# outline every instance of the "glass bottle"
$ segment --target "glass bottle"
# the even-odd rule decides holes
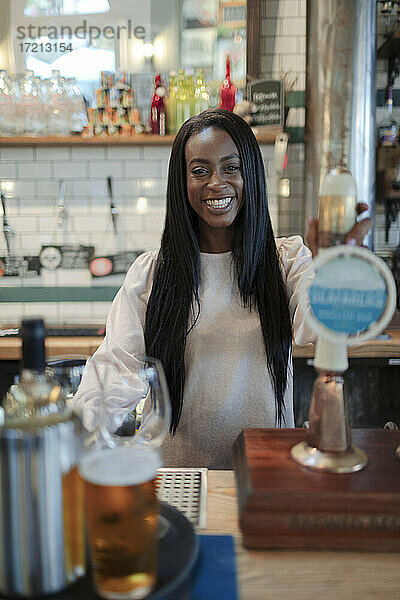
[[[19,82],[19,96],[20,114],[21,120],[20,124],[21,128],[20,132],[22,135],[33,136],[42,135],[45,123],[41,90],[38,80],[34,75],[33,71],[26,69],[24,75]]]
[[[46,82],[46,89],[48,100],[48,135],[66,136],[69,134],[68,119],[68,101],[65,88],[61,79],[59,70],[52,70],[52,75]]]
[[[3,478],[10,483],[3,491],[3,501],[0,510],[7,510],[7,515],[0,515],[1,520],[7,519],[9,527],[0,541],[0,555],[9,556],[10,573],[4,578],[0,569],[0,593],[7,595],[21,595],[30,597],[59,591],[83,575],[85,570],[85,561],[82,484],[77,470],[78,450],[76,427],[77,422],[67,404],[59,384],[46,373],[45,350],[45,327],[42,319],[27,319],[22,321],[22,367],[19,382],[11,386],[0,410],[0,458],[4,469]],[[15,498],[22,498],[24,503],[15,502]]]
[[[22,130],[23,120],[23,115],[20,104],[20,99],[19,76],[11,80],[11,92],[12,102],[11,109],[12,121],[11,125],[12,129],[12,135],[20,135]]]
[[[46,375],[45,346],[45,329],[43,319],[31,319],[22,321],[22,368],[18,384],[11,386],[3,405],[5,416],[5,420],[9,425],[26,419],[46,417],[66,410],[66,404],[59,384]]]
[[[196,83],[194,93],[195,104],[194,109],[194,114],[198,114],[209,108],[210,104],[210,98],[204,79],[204,73],[200,68],[196,73]]]
[[[185,72],[182,68],[178,72],[178,90],[176,126],[178,130],[189,117],[190,119],[190,109],[188,88],[186,78]]]
[[[13,135],[14,131],[13,122],[13,105],[12,86],[10,78],[9,78],[6,70],[0,70],[0,136]]]
[[[388,85],[386,91],[386,96],[385,107],[383,117],[378,124],[378,144],[382,146],[397,146],[399,141],[399,124],[395,120],[393,114],[393,105],[392,86]]]
[[[356,221],[357,188],[356,183],[351,173],[344,165],[340,165],[329,171],[325,176],[322,183],[318,201],[318,246],[322,248],[343,244],[346,242],[346,237],[350,229],[355,225]]]
[[[189,110],[189,117],[193,116],[195,113],[195,98],[194,94],[195,90],[195,85],[192,72],[190,72],[186,74],[186,84],[188,100]]]
[[[160,73],[155,75],[154,90],[151,107],[150,125],[152,134],[162,136],[166,134],[166,109],[165,102],[166,90],[162,83]]]
[[[237,88],[231,81],[230,71],[231,73],[230,60],[229,55],[227,55],[226,60],[226,75],[225,79],[222,84],[220,91],[220,108],[228,110],[232,112],[235,105],[235,99]]]
[[[47,99],[44,88],[42,79],[36,75],[34,78],[34,82],[39,98],[39,103],[37,106],[38,110],[35,116],[35,127],[37,135],[47,135]]]
[[[79,134],[83,131],[84,127],[88,125],[87,111],[83,96],[77,84],[76,78],[66,78],[64,84],[68,101],[68,128],[70,133],[75,134]]]
[[[170,83],[169,94],[166,99],[167,119],[167,131],[169,135],[175,135],[177,132],[177,110],[178,88],[178,81],[176,72],[170,72]]]

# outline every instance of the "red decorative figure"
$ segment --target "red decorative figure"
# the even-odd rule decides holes
[[[238,88],[231,82],[230,73],[231,72],[229,55],[227,55],[226,62],[226,77],[222,84],[220,92],[220,108],[228,110],[232,112],[235,105],[235,95]]]
[[[151,108],[151,114],[150,121],[152,134],[159,135],[166,135],[166,108],[165,103],[166,89],[162,83],[160,74],[155,74],[155,80],[154,91]]]

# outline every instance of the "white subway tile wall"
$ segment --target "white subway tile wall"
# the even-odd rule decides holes
[[[306,0],[263,0],[261,7],[261,13],[262,19],[261,26],[260,53],[261,67],[263,78],[278,79],[285,75],[286,86],[295,91],[305,91],[306,53]],[[290,198],[278,197],[276,203],[276,233],[283,236],[304,233],[304,144],[290,144],[288,151],[288,166],[283,175],[290,179]],[[288,113],[286,125],[290,127],[304,127],[305,117],[305,108],[291,108]]]
[[[4,147],[0,148],[0,179],[5,193],[10,227],[15,234],[14,243],[17,254],[38,255],[42,244],[60,243],[64,242],[94,245],[98,254],[112,254],[122,249],[153,249],[159,246],[165,214],[166,173],[170,147],[145,148],[141,147]],[[78,303],[58,302],[39,304],[32,302],[0,303],[0,323],[14,322],[24,316],[36,314],[40,310],[49,321],[63,322],[105,321],[110,302],[96,302]],[[60,285],[77,286],[90,284],[87,274],[79,271],[69,274],[59,271],[44,273],[39,281],[48,285]],[[118,209],[119,236],[114,234],[107,195],[106,178],[109,174],[113,177],[114,202]],[[59,179],[65,179],[66,185],[65,203],[66,219],[61,227],[57,220],[57,208],[59,184]],[[21,280],[4,278],[1,283],[0,293],[4,285],[23,285]],[[0,255],[6,255],[5,238],[0,234]]]
[[[165,216],[166,177],[171,147],[72,147],[12,147],[2,146],[0,150],[1,180],[3,190],[6,194],[7,209],[10,226],[15,235],[14,243],[17,254],[38,255],[43,244],[62,243],[79,243],[95,246],[97,253],[102,255],[113,254],[120,250],[150,250],[159,247]],[[0,325],[17,321],[24,316],[37,315],[40,310],[48,321],[62,323],[104,322],[111,302],[48,302],[43,304],[32,302],[0,302]],[[44,270],[39,280],[23,280],[4,278],[0,281],[0,296],[6,285],[86,286],[92,284],[88,272],[59,270],[54,272]],[[119,235],[114,235],[107,192],[106,177],[112,175],[114,202],[118,209]],[[57,209],[60,178],[65,179],[65,203],[66,217],[63,225],[59,225]],[[268,175],[268,187],[272,218],[276,230],[278,214],[272,178]],[[272,172],[273,146],[263,146],[262,151],[267,173]],[[0,257],[6,254],[5,237],[0,234]]]

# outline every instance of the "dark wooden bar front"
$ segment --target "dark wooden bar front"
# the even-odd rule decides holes
[[[392,551],[400,552],[400,461],[395,452],[400,443],[400,431],[390,430],[364,429],[353,430],[353,443],[367,453],[368,463],[365,469],[354,473],[338,474],[308,469],[300,465],[291,458],[290,449],[306,437],[306,429],[245,429],[235,443],[234,452],[241,527],[244,546],[252,548],[322,548],[326,549]]]

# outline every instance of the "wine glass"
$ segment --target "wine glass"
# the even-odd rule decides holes
[[[130,372],[124,372],[115,365],[98,363],[91,358],[88,365],[93,385],[87,386],[88,402],[81,402],[83,422],[88,429],[79,466],[79,470],[84,483],[85,508],[94,583],[99,596],[107,599],[144,598],[154,589],[156,581],[159,528],[159,506],[157,497],[156,480],[161,462],[159,448],[170,427],[171,410],[168,390],[164,373],[160,362],[145,356],[135,356],[134,367]]]
[[[57,381],[60,385],[68,403],[74,396],[80,384],[88,358],[88,355],[73,355],[54,357],[47,361],[46,365],[46,373]]]

